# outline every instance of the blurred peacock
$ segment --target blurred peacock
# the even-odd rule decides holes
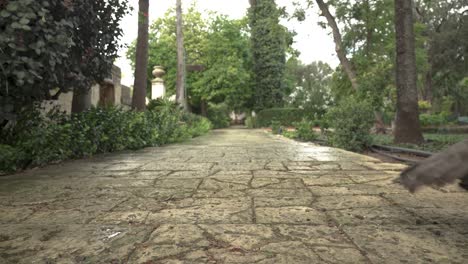
[[[443,186],[447,184],[453,183],[459,179],[461,187],[468,191],[468,139],[452,146],[445,151],[434,155],[423,161],[409,168],[402,172],[399,181],[402,185],[406,187],[410,192],[414,192],[424,185],[435,186]]]

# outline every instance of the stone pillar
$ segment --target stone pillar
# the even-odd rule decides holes
[[[122,100],[121,97],[122,92],[121,81],[122,73],[120,68],[114,65],[113,64],[112,71],[112,79],[114,87],[114,105],[120,105]]]
[[[166,73],[163,68],[162,66],[155,66],[153,72],[152,72],[154,77],[155,77],[152,81],[151,99],[156,100],[154,99],[162,98],[165,96],[166,90],[165,86],[164,81],[162,78],[165,74]]]

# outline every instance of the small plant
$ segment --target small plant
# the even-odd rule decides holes
[[[313,130],[315,123],[316,122],[305,120],[303,120],[300,122],[293,123],[296,129],[296,138],[300,140],[307,141],[311,141],[315,140],[319,137],[318,136]]]
[[[326,116],[326,122],[331,129],[326,131],[329,144],[336,147],[346,149],[352,151],[361,151],[370,145],[372,141],[370,134],[370,130],[374,122],[373,110],[369,102],[361,101],[353,97],[342,100],[339,105],[330,109]]]
[[[271,123],[272,133],[275,134],[282,134],[282,131],[281,122],[277,121],[272,121]]]

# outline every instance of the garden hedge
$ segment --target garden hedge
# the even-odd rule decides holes
[[[282,126],[293,126],[293,123],[302,121],[304,119],[309,119],[310,115],[302,109],[294,108],[273,108],[269,109],[265,109],[261,111],[257,114],[257,127],[266,127],[270,126],[272,121],[276,121],[280,122]]]
[[[91,156],[95,154],[125,150],[129,149],[133,150],[177,142],[207,133],[213,127],[208,119],[192,114],[184,112],[177,108],[166,105],[157,110],[142,112],[128,111],[118,108],[95,108],[80,114],[67,115],[57,112],[52,112],[45,115],[38,110],[34,109],[22,113],[14,126],[4,127],[0,132],[0,172],[11,172],[30,167],[40,166],[63,160]]]

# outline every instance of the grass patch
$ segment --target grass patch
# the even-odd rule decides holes
[[[372,135],[373,144],[382,145],[386,145],[395,146],[426,151],[433,152],[439,152],[447,148],[452,145],[462,141],[468,138],[468,134],[443,134],[425,133],[423,137],[427,140],[423,145],[405,144],[393,144],[393,135]]]

